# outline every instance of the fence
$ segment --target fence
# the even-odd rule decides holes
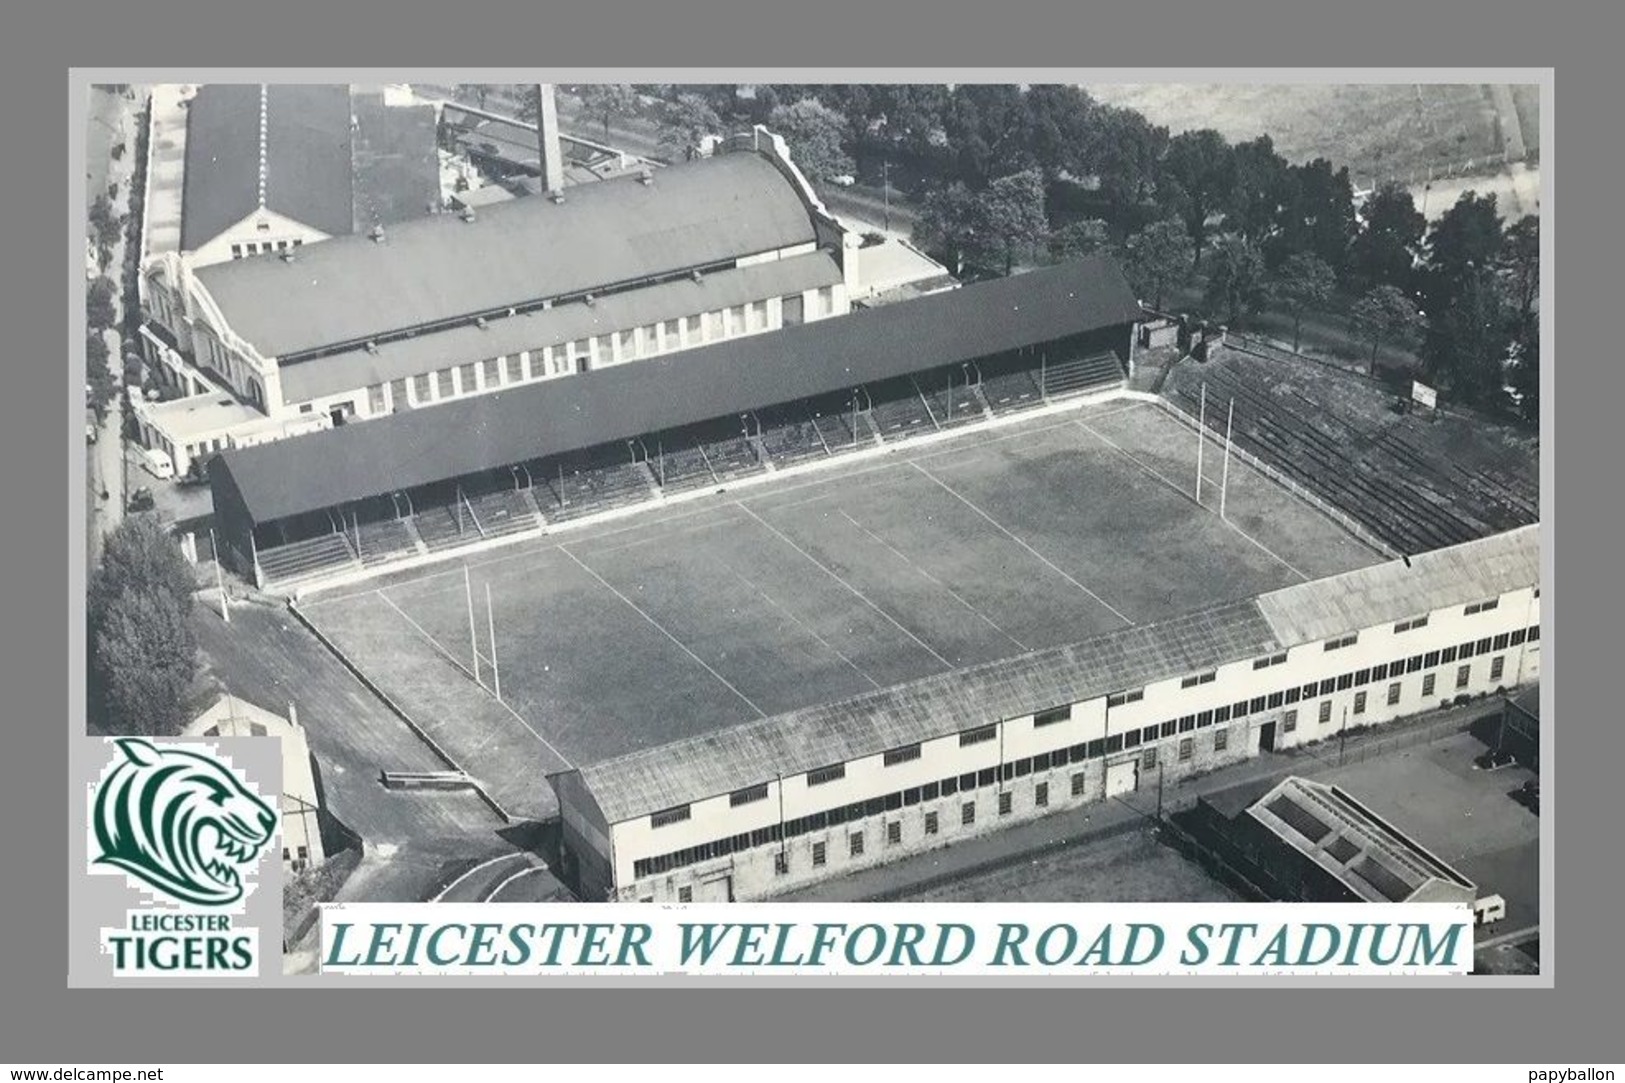
[[[1264,475],[1296,497],[1330,517],[1362,541],[1390,559],[1399,559],[1402,554],[1352,517],[1296,482],[1252,453],[1232,442],[1231,453],[1245,463]],[[1157,403],[1178,421],[1193,430],[1212,436],[1212,430],[1205,430],[1201,423],[1181,407],[1163,398],[1158,398]]]

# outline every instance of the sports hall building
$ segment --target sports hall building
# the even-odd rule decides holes
[[[562,189],[551,194],[340,232],[351,220],[349,186],[332,181],[323,240],[291,235],[207,266],[168,252],[149,260],[141,280],[151,353],[179,387],[210,392],[205,400],[143,405],[143,442],[172,456],[177,473],[219,451],[463,401],[521,386],[542,384],[843,315],[850,310],[861,242],[824,208],[775,135],[758,128],[706,159]],[[280,172],[243,197],[267,199]]]
[[[551,776],[561,809],[565,877],[584,899],[705,901],[760,898],[1069,808],[1153,788],[1166,781],[1535,681],[1540,669],[1538,524],[1288,588],[1237,603],[756,721]]]
[[[570,520],[676,496],[1041,406],[1056,397],[1121,389],[1130,368],[1139,306],[1116,264],[1096,257],[822,319],[845,308],[843,269],[808,233],[814,226],[786,190],[776,215],[761,206],[782,181],[769,162],[754,154],[731,154],[699,167],[661,172],[655,184],[673,190],[695,182],[694,199],[720,199],[707,177],[740,186],[744,217],[768,216],[751,229],[782,257],[684,277],[616,298],[590,299],[427,336],[435,348],[421,360],[512,350],[438,374],[402,376],[383,359],[416,356],[423,339],[407,339],[361,353],[280,366],[280,388],[308,396],[318,381],[368,382],[389,416],[221,454],[210,465],[216,534],[224,561],[260,586],[283,588],[548,529]],[[693,335],[693,345],[626,365],[614,351],[650,341]],[[644,330],[591,334],[600,310],[623,311]],[[427,408],[395,408],[396,397],[434,396],[437,383],[451,388],[450,400]],[[629,259],[646,248],[617,236],[602,242]],[[718,308],[718,278],[740,287]],[[701,245],[715,222],[708,221],[689,238]],[[662,314],[696,310],[706,315],[666,320]],[[519,345],[564,341],[527,352]],[[290,271],[272,260],[267,273]]]

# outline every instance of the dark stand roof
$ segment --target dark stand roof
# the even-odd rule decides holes
[[[561,379],[523,386],[221,454],[210,469],[231,473],[254,522],[265,522],[473,473],[659,431],[1132,322],[1140,315],[1136,300],[1117,266],[1104,258],[1091,258],[870,310]]]
[[[265,204],[268,209],[335,237],[349,233],[352,227],[351,116],[349,87],[340,85],[271,85],[266,89],[265,128]],[[212,84],[201,87],[189,106],[183,187],[182,250],[194,251],[259,208],[261,153],[261,84]]]

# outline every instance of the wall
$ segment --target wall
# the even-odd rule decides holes
[[[328,239],[328,235],[285,216],[262,208],[222,232],[185,256],[190,266],[201,267]]]
[[[1251,659],[1218,667],[1209,674],[1180,674],[1139,688],[1140,699],[1104,697],[1071,706],[1070,718],[1040,728],[1031,715],[995,722],[996,739],[962,747],[960,733],[921,742],[919,758],[887,767],[881,754],[850,761],[839,780],[810,787],[806,773],[767,781],[767,797],[735,808],[726,794],[691,803],[688,818],[656,829],[647,816],[614,825],[615,879],[621,898],[671,899],[728,875],[733,897],[752,898],[865,867],[1104,797],[1108,764],[1136,763],[1138,789],[1190,775],[1256,756],[1271,729],[1275,749],[1291,748],[1438,707],[1539,679],[1539,641],[1512,644],[1513,633],[1538,623],[1537,592],[1525,588],[1497,598],[1495,608],[1469,615],[1458,605],[1430,612],[1426,625],[1398,633],[1391,623],[1361,631],[1356,643],[1328,652],[1320,641],[1301,645],[1263,660]],[[858,802],[879,799],[918,787],[921,793],[843,824],[776,841],[766,838],[722,856],[637,877],[637,863],[753,833],[773,832],[779,824]],[[926,797],[929,783],[991,769],[1004,777],[951,796]],[[1398,663],[1406,671],[1397,678],[1354,683],[1360,671]],[[1467,641],[1489,640],[1489,649],[1464,661],[1442,658]],[[1020,761],[1059,753],[1065,763],[1015,772]],[[1010,813],[996,812],[1000,785],[1013,793]],[[1411,671],[1409,659],[1438,651],[1436,663]],[[967,799],[976,805],[974,824],[961,824],[960,808]],[[848,835],[865,834],[862,855],[850,854]],[[1047,807],[1036,804],[1036,784],[1050,783]],[[925,815],[938,812],[938,834],[925,835]],[[888,843],[886,824],[901,823],[901,841]],[[825,842],[825,864],[813,866],[813,845]],[[1458,666],[1469,666],[1466,684],[1457,686]],[[1493,659],[1502,658],[1501,676],[1491,677]],[[1388,703],[1388,687],[1401,686],[1397,701]],[[1072,792],[1074,774],[1083,775],[1082,792]],[[777,869],[780,851],[788,855],[787,871]],[[1434,688],[1424,695],[1424,679],[1431,674]],[[1179,757],[1184,741],[1190,740],[1188,759]],[[1221,731],[1227,747],[1215,747]]]

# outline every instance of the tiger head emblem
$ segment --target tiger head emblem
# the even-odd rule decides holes
[[[245,897],[243,872],[252,869],[275,832],[278,814],[215,758],[178,748],[161,748],[137,737],[116,740],[120,754],[96,792],[92,811],[94,832],[100,851],[93,865],[119,870],[174,900],[200,907],[228,907]]]

